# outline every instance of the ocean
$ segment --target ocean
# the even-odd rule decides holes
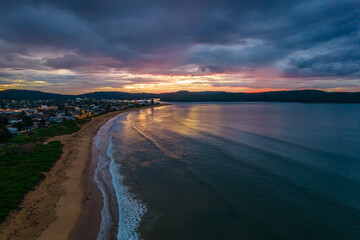
[[[112,119],[100,129],[95,139],[98,156],[94,178],[104,198],[101,223],[98,239],[232,239],[256,240],[260,239],[327,240],[360,240],[360,104],[249,103],[176,103],[168,106],[138,110],[122,114]]]

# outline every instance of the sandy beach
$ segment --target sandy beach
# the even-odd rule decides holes
[[[137,109],[130,109],[105,114],[91,119],[91,121],[87,123],[78,131],[73,134],[58,136],[47,141],[60,140],[64,146],[62,154],[53,167],[46,175],[45,179],[39,183],[40,184],[27,194],[20,205],[20,209],[12,212],[8,218],[0,226],[0,239],[20,240],[43,239],[61,240],[68,239],[75,226],[80,229],[73,232],[71,235],[73,239],[79,239],[85,237],[81,229],[91,229],[88,234],[93,237],[96,233],[100,215],[101,205],[101,195],[91,184],[89,172],[91,172],[92,140],[95,136],[99,128],[110,119],[122,113]],[[85,211],[90,208],[95,211]],[[92,196],[95,200],[89,201]],[[84,215],[86,218],[79,218]]]

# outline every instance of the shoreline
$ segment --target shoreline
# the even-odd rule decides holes
[[[159,105],[142,107],[112,112],[96,117],[92,118],[90,122],[84,124],[80,130],[72,134],[59,136],[49,139],[49,141],[58,140],[63,144],[63,152],[50,171],[45,174],[45,178],[32,190],[27,193],[19,206],[20,210],[13,211],[4,222],[0,224],[0,237],[6,239],[18,240],[25,239],[57,239],[61,240],[79,236],[83,233],[90,231],[87,224],[90,222],[91,228],[101,221],[101,212],[102,206],[99,208],[99,201],[88,201],[94,199],[99,199],[99,193],[102,201],[102,196],[97,186],[94,190],[93,180],[92,167],[92,160],[93,150],[92,146],[93,140],[101,126],[117,115],[127,112],[147,108],[164,106],[168,104],[161,104]],[[87,210],[92,202],[97,209],[95,212],[100,208],[100,220],[94,219],[90,219],[94,216],[89,216],[90,210]],[[84,228],[80,227],[82,221],[86,223]]]
[[[69,239],[75,239],[73,240],[84,239],[96,239],[99,231],[102,219],[101,213],[104,203],[103,196],[94,178],[95,172],[98,166],[98,158],[99,150],[96,148],[94,140],[98,135],[102,126],[106,125],[109,122],[116,118],[120,115],[127,112],[123,112],[109,119],[101,126],[99,128],[96,134],[92,140],[91,147],[91,161],[87,168],[87,176],[88,177],[84,176],[84,186],[86,186],[86,191],[84,195],[84,202],[81,214],[78,220],[73,229],[69,235]]]

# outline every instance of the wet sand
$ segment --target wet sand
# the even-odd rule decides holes
[[[91,166],[92,152],[92,139],[96,136],[98,129],[110,119],[124,112],[131,111],[137,109],[130,109],[105,114],[94,118],[83,126],[80,130],[72,134],[55,137],[48,141],[59,140],[64,144],[62,154],[53,167],[46,175],[45,179],[38,184],[35,188],[26,195],[20,206],[20,210],[14,211],[9,216],[0,226],[0,239],[22,240],[41,239],[63,240],[71,238],[76,239],[95,239],[101,218],[102,197],[100,192],[92,179],[94,166]]]
[[[98,234],[101,222],[101,212],[103,205],[103,198],[101,192],[98,187],[96,182],[94,180],[94,175],[98,162],[97,155],[98,157],[97,148],[92,147],[92,160],[90,164],[89,169],[87,180],[87,190],[86,203],[82,205],[84,206],[83,213],[74,228],[69,235],[69,239],[73,239],[75,240],[82,239],[86,239],[90,240],[92,239],[96,239]]]

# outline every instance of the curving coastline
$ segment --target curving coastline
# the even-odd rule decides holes
[[[86,216],[87,210],[87,206],[93,201],[89,201],[93,195],[96,199],[96,190],[92,191],[92,187],[89,181],[90,165],[92,157],[92,142],[100,127],[114,117],[122,113],[138,109],[129,109],[126,110],[108,113],[94,118],[83,126],[80,130],[72,134],[59,136],[49,140],[60,140],[64,146],[62,155],[57,161],[52,169],[47,173],[44,180],[24,197],[24,199],[20,205],[20,210],[12,212],[8,218],[0,226],[0,238],[17,240],[28,239],[57,239],[61,240],[70,238],[74,234],[70,234],[75,227],[74,236],[76,236],[77,226],[80,226],[81,220],[81,216]],[[93,225],[97,226],[97,220],[93,219]],[[157,105],[151,107],[164,106],[162,105]],[[95,227],[92,231],[97,232]]]

